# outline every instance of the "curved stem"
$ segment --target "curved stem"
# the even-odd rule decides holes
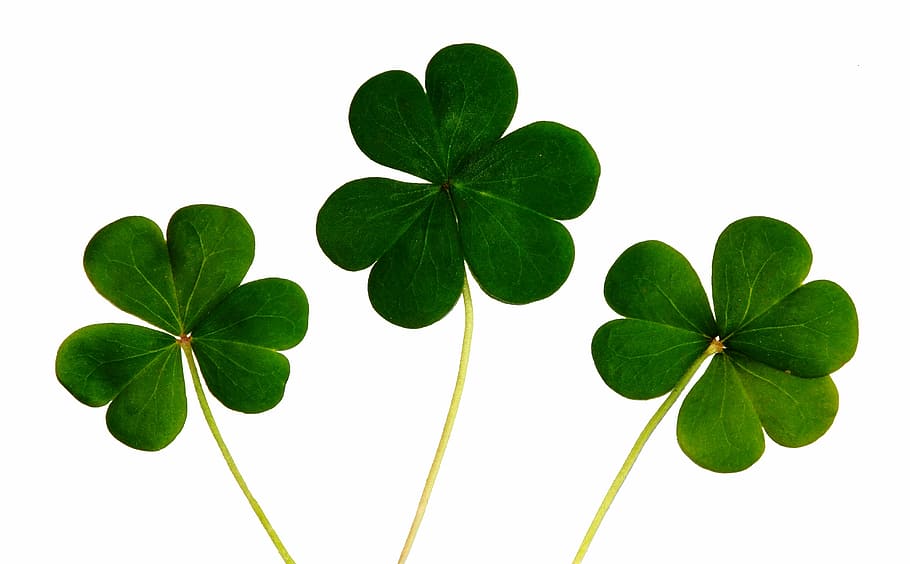
[[[715,339],[687,370],[645,426],[632,448],[607,492],[573,560],[573,564],[581,563],[595,535],[609,508],[647,441],[657,426],[681,394],[702,363],[712,355],[723,350],[723,346],[720,341]]]
[[[470,351],[473,328],[473,307],[468,283],[466,275],[462,293],[465,311],[465,323],[459,367],[454,390],[440,440],[409,532],[398,561],[399,564],[404,564],[408,557],[427,507],[432,490],[452,431],[462,395]]]
[[[188,363],[193,384],[203,415],[224,459],[237,483],[267,533],[286,564],[294,564],[294,561],[284,546],[259,504],[253,496],[232,457],[226,445],[216,424],[203,390],[202,386],[193,356],[189,339],[184,337],[179,341]]]

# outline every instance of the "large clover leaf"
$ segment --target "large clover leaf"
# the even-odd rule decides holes
[[[646,399],[680,392],[701,361],[715,353],[705,373],[693,386],[680,407],[676,434],[682,450],[698,465],[717,472],[736,472],[751,466],[764,452],[764,433],[783,446],[797,447],[812,443],[828,430],[839,406],[837,390],[829,375],[853,357],[857,344],[858,324],[855,308],[847,293],[832,281],[802,282],[808,274],[812,255],[807,241],[792,226],[766,217],[750,217],[733,223],[720,235],[714,253],[712,274],[713,316],[705,292],[689,262],[674,249],[659,241],[646,241],[628,248],[606,274],[604,293],[609,306],[627,318],[608,322],[597,331],[592,342],[593,359],[605,383],[627,398]]]
[[[193,352],[210,391],[229,409],[251,413],[266,411],[281,401],[289,374],[289,361],[279,352],[299,344],[307,329],[308,303],[302,288],[287,279],[269,278],[240,285],[253,260],[254,242],[252,230],[242,215],[233,209],[209,205],[194,205],[177,210],[167,226],[167,241],[157,225],[145,217],[125,217],[105,227],[90,240],[84,255],[84,269],[97,291],[121,309],[164,331],[130,324],[102,324],[86,326],[70,335],[60,346],[55,364],[58,380],[81,402],[94,407],[110,404],[106,417],[109,430],[121,442],[140,450],[158,450],[171,443],[183,427],[188,410],[180,351]]]
[[[567,278],[575,258],[571,235],[558,220],[578,217],[593,201],[600,169],[596,154],[581,134],[555,122],[535,122],[501,138],[511,120],[517,104],[517,84],[511,65],[498,53],[481,45],[465,44],[445,47],[427,64],[425,90],[414,76],[402,71],[389,71],[371,78],[355,93],[348,119],[354,139],[363,152],[375,162],[417,176],[427,183],[411,183],[382,178],[364,178],[347,183],[330,196],[318,214],[316,233],[322,250],[335,264],[352,271],[373,266],[367,286],[372,305],[386,319],[403,327],[423,327],[440,319],[455,306],[464,285],[465,261],[484,292],[503,302],[521,304],[545,298],[557,290]]]

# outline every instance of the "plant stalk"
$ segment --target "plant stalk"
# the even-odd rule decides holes
[[[573,564],[580,564],[584,558],[595,535],[609,508],[637,459],[645,444],[661,421],[682,393],[691,379],[705,360],[714,354],[723,351],[723,344],[715,338],[708,347],[695,361],[683,375],[647,423],[643,429],[609,488],[573,560]]]
[[[455,386],[440,440],[413,520],[406,540],[397,564],[405,564],[421,523],[429,501],[455,421],[463,390],[470,352],[473,329],[473,308],[468,281],[466,276],[462,293],[465,312],[465,320],[461,354]]]
[[[259,504],[253,496],[232,457],[217,426],[204,393],[200,378],[195,363],[189,338],[183,337],[179,342],[187,360],[194,388],[205,419],[212,434],[230,471],[260,522],[286,564],[294,564],[294,560],[287,551]]]

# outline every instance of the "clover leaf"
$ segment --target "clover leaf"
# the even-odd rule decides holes
[[[580,564],[609,508],[648,439],[707,358],[714,357],[681,404],[677,422],[677,440],[684,453],[698,465],[716,472],[740,472],[755,463],[765,451],[764,434],[783,446],[800,447],[815,441],[829,429],[838,409],[838,392],[829,374],[843,366],[855,353],[858,339],[858,322],[855,307],[846,292],[834,282],[819,280],[803,284],[813,259],[808,243],[794,227],[768,217],[749,217],[730,224],[717,239],[712,266],[713,314],[706,293],[689,261],[675,249],[659,241],[643,241],[624,251],[609,270],[603,287],[607,303],[624,318],[607,322],[596,331],[591,347],[596,368],[607,385],[626,398],[647,399],[668,395],[641,432],[607,492],[572,562]]]
[[[430,60],[426,70],[425,91],[416,77],[403,71],[387,71],[366,81],[354,95],[349,114],[350,129],[359,148],[375,162],[413,175],[427,182],[418,183],[373,177],[351,181],[332,193],[319,212],[316,229],[318,241],[325,254],[337,265],[352,272],[372,266],[367,288],[373,308],[388,321],[404,327],[423,327],[438,321],[456,305],[465,281],[465,261],[482,289],[493,298],[518,305],[545,298],[557,290],[567,278],[575,257],[571,235],[559,221],[580,216],[592,202],[601,168],[593,149],[579,132],[554,122],[535,122],[503,136],[517,106],[517,85],[513,69],[501,54],[480,45],[464,44],[445,47]]]
[[[472,339],[473,309],[465,262],[483,291],[497,300],[518,305],[549,297],[565,282],[574,262],[574,245],[570,233],[558,220],[576,218],[591,205],[601,169],[593,149],[579,132],[554,122],[535,122],[503,136],[517,107],[517,83],[513,69],[502,55],[482,45],[462,44],[442,48],[428,63],[424,84],[407,72],[395,70],[375,75],[358,89],[349,108],[349,125],[355,141],[364,154],[377,163],[417,176],[422,183],[374,177],[349,181],[331,194],[318,213],[316,228],[318,242],[329,259],[342,268],[355,271],[372,267],[367,286],[372,307],[385,319],[404,328],[428,327],[445,316],[462,296],[465,309],[464,337],[455,387],[438,447],[398,563],[407,561],[432,491],[460,404]]]
[[[210,392],[229,409],[250,413],[266,411],[281,401],[289,374],[289,360],[279,352],[297,345],[307,331],[308,301],[301,287],[287,279],[269,278],[240,285],[254,258],[254,236],[249,224],[235,209],[210,205],[194,205],[177,210],[168,224],[166,241],[158,225],[144,217],[125,217],[104,227],[90,240],[84,255],[84,269],[96,290],[113,304],[159,329],[120,323],[93,324],[73,332],[61,345],[56,358],[56,375],[63,386],[82,403],[96,407],[110,404],[106,414],[107,426],[113,436],[132,448],[152,451],[164,448],[179,435],[187,415],[187,403],[180,352],[184,350],[194,373],[191,355],[195,355]]]
[[[813,258],[808,243],[798,231],[784,222],[764,217],[751,217],[734,222],[721,233],[715,249],[712,268],[713,316],[706,294],[690,264],[680,253],[662,242],[648,241],[632,246],[619,257],[607,274],[603,291],[610,307],[627,318],[608,322],[597,331],[592,342],[593,358],[603,380],[614,390],[627,398],[646,399],[679,392],[704,358],[714,355],[704,375],[695,383],[680,407],[677,426],[677,441],[687,456],[700,466],[718,472],[738,472],[752,465],[764,453],[764,434],[783,446],[796,447],[807,445],[826,433],[838,408],[838,393],[830,376],[854,355],[858,337],[857,315],[851,299],[839,285],[822,279],[803,284]]]

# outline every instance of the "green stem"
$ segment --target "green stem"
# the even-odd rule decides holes
[[[410,529],[398,561],[399,564],[404,564],[408,557],[427,507],[429,500],[452,430],[462,395],[470,351],[473,328],[473,307],[468,282],[466,277],[462,293],[465,311],[465,321],[461,355],[455,387],[441,437]]]
[[[645,426],[632,448],[606,494],[573,560],[573,564],[581,563],[595,535],[609,508],[647,441],[655,429],[678,398],[703,362],[712,355],[723,350],[723,346],[720,341],[715,339],[687,370]]]
[[[187,360],[194,388],[205,419],[227,465],[241,490],[286,564],[294,564],[294,561],[288,552],[263,511],[246,484],[228,449],[216,424],[203,390],[192,352],[189,338],[183,337],[179,342]]]

